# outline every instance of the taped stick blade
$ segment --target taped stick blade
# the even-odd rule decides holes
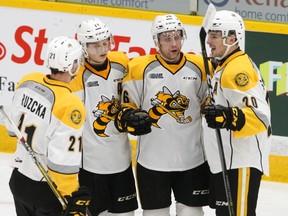
[[[210,3],[205,14],[204,20],[203,21],[202,26],[205,30],[207,32],[209,28],[212,24],[215,16],[216,14],[216,9],[212,3]]]

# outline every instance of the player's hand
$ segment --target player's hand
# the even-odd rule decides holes
[[[207,121],[208,127],[209,127],[217,129],[224,128],[229,129],[235,131],[240,131],[243,127],[245,123],[245,116],[241,109],[237,107],[225,107],[221,105],[209,105],[211,106],[207,106],[200,112],[205,115],[206,123]]]
[[[151,118],[146,111],[140,109],[124,108],[117,115],[114,122],[115,122],[115,127],[121,132],[127,132],[131,134],[132,135],[138,136],[139,135],[143,135],[147,134],[151,132],[152,119]]]
[[[86,211],[91,199],[91,191],[86,187],[81,187],[78,189],[79,190],[72,193],[72,196],[65,196],[66,199],[68,203],[67,207],[63,215],[64,216],[86,216]]]

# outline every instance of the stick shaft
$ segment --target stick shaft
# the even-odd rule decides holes
[[[106,114],[102,114],[100,115],[106,118],[114,121],[115,119],[115,118]]]
[[[0,110],[3,115],[8,121],[13,131],[14,132],[21,143],[25,148],[28,152],[33,161],[36,165],[40,171],[47,182],[49,186],[61,204],[64,210],[67,206],[67,202],[57,189],[56,186],[50,177],[47,173],[45,169],[42,164],[38,161],[34,152],[25,139],[22,135],[15,123],[13,121],[5,110],[3,106],[0,106]]]
[[[204,63],[204,66],[207,78],[208,88],[209,94],[209,96],[210,94],[212,105],[215,101],[213,97],[213,92],[211,80],[211,73],[209,69],[208,59],[206,50],[205,41],[206,41],[207,31],[213,20],[216,12],[216,10],[212,3],[210,4],[205,15],[205,16],[202,27],[201,28],[199,36],[200,36],[200,40],[202,55]],[[222,139],[220,129],[215,129],[217,141],[217,143],[219,151],[220,161],[222,170],[223,180],[225,190],[226,198],[227,198],[229,215],[231,216],[235,216],[231,191],[229,180],[229,178],[226,165],[225,156],[224,152]]]

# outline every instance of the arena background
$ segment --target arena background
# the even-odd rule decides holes
[[[130,58],[155,52],[150,31],[151,22],[159,12],[144,11],[89,5],[30,0],[0,0],[0,17],[1,21],[0,48],[0,104],[9,109],[16,84],[24,74],[34,71],[49,72],[43,65],[45,57],[44,55],[47,43],[52,38],[60,35],[75,36],[76,26],[83,20],[96,16],[101,18],[111,29],[115,36],[116,44],[115,50],[124,51]],[[287,100],[288,84],[287,80],[288,70],[288,58],[287,54],[288,36],[288,24],[260,22],[245,20],[246,30],[246,41],[241,46],[253,59],[259,67],[264,78],[267,88],[270,93],[273,135],[272,142],[272,152],[270,157],[271,167],[271,177],[264,177],[266,180],[288,182],[288,147],[288,116],[286,112],[288,104]],[[188,35],[188,39],[185,43],[183,49],[186,52],[200,53],[200,46],[198,33],[204,17],[178,14],[177,15],[185,25]],[[4,120],[0,116],[0,152],[14,152],[16,140],[8,136],[4,124]],[[131,142],[133,149],[133,158],[135,158],[135,150],[136,142],[135,137],[131,137]]]

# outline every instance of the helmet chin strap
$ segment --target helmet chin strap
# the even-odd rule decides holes
[[[226,47],[226,49],[224,53],[221,57],[215,57],[215,59],[219,61],[226,57],[231,47],[235,45],[238,41],[237,39],[233,44],[227,44],[226,41],[227,37],[226,37],[224,38],[223,39],[223,43]]]
[[[215,57],[216,60],[220,61],[227,56],[228,53],[231,47],[232,46],[226,46],[226,50],[224,54],[220,57]]]
[[[71,80],[72,79],[77,76],[78,71],[80,68],[80,64],[78,64],[78,66],[74,73],[72,73],[73,66],[70,71],[68,71],[71,76]]]

